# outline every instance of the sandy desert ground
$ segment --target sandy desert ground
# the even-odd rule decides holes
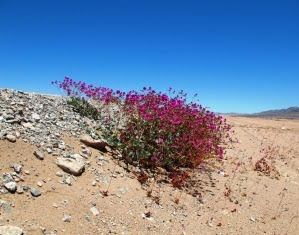
[[[207,166],[195,175],[197,192],[185,193],[162,183],[159,187],[153,183],[153,194],[160,195],[160,205],[156,204],[153,200],[147,197],[146,192],[133,174],[125,171],[110,154],[91,149],[88,166],[83,174],[78,177],[68,176],[69,184],[65,183],[60,169],[55,163],[55,158],[50,154],[45,154],[45,159],[41,161],[32,154],[37,148],[19,139],[14,143],[4,140],[0,140],[0,175],[14,171],[11,167],[15,164],[22,165],[20,185],[38,188],[42,195],[34,198],[29,191],[10,193],[0,193],[0,225],[13,225],[22,228],[25,234],[91,234],[231,234],[299,234],[299,120],[278,120],[232,117],[228,117],[229,121],[233,126],[234,133],[233,138],[234,142],[228,150],[223,162]],[[64,133],[63,141],[73,149],[74,153],[79,153],[82,147],[78,139]],[[259,172],[256,163],[264,157],[265,166],[269,167],[267,172]],[[112,179],[108,196],[103,196],[100,192],[107,189],[110,179]],[[179,204],[174,203],[179,197]]]

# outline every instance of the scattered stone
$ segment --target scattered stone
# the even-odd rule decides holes
[[[8,225],[4,225],[6,226],[0,226],[0,234],[3,235],[23,235],[23,230],[21,228],[14,226]]]
[[[17,184],[14,182],[7,182],[9,183],[5,183],[4,186],[10,193],[15,193],[17,189]]]
[[[15,172],[19,174],[21,172],[22,166],[23,165],[18,164],[14,164],[13,167]]]
[[[69,215],[64,215],[63,219],[61,220],[64,222],[70,223],[71,221],[71,216]]]
[[[3,176],[2,181],[4,184],[7,183],[14,181],[14,179],[12,175],[13,174],[8,173],[4,173]]]
[[[11,142],[14,143],[16,142],[16,137],[14,135],[8,134],[7,136],[6,134],[6,139]]]
[[[56,163],[61,169],[67,173],[77,176],[81,175],[83,172],[85,168],[85,164],[82,157],[80,157],[80,158],[73,155],[74,157],[75,158],[70,158],[58,157]]]
[[[19,138],[21,134],[19,133],[21,132],[16,131],[15,135],[16,133],[16,138]]]
[[[26,192],[30,190],[30,187],[28,186],[22,186],[23,190],[26,191]]]
[[[44,156],[42,152],[39,150],[35,150],[34,155],[40,160],[44,160]]]
[[[16,192],[19,194],[23,194],[24,192],[24,191],[23,187],[19,186],[17,186],[17,188]]]
[[[63,172],[59,171],[57,173],[56,171],[56,176],[61,177],[63,176]]]
[[[37,197],[41,196],[41,192],[38,190],[34,188],[31,188],[31,194],[33,197]]]
[[[43,182],[39,181],[38,183],[37,181],[37,185],[40,187],[44,186],[43,185]]]
[[[70,176],[66,175],[64,175],[63,179],[63,183],[64,183],[70,186],[72,185],[72,180]]]
[[[12,209],[9,203],[7,203],[7,202],[0,199],[0,208],[2,208],[5,213],[11,213]]]
[[[62,150],[65,150],[66,148],[65,144],[63,143],[59,144],[58,143],[58,148]]]
[[[96,207],[92,207],[91,209],[90,207],[90,210],[94,216],[100,215],[99,214],[99,212],[97,208]]]
[[[92,186],[96,186],[97,183],[94,179],[92,182]]]

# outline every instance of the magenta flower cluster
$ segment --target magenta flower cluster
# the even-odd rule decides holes
[[[182,168],[194,168],[200,165],[205,159],[217,156],[221,158],[223,157],[225,145],[230,141],[230,127],[224,118],[211,112],[194,102],[187,102],[187,96],[183,91],[177,92],[169,88],[169,94],[158,92],[151,88],[144,87],[140,92],[134,91],[127,92],[115,91],[109,88],[97,87],[80,82],[76,82],[71,79],[66,77],[62,82],[55,81],[54,84],[65,90],[68,96],[83,97],[96,99],[106,104],[117,103],[125,115],[125,127],[119,130],[119,138],[122,148],[122,154],[127,161],[133,163],[137,163],[150,168],[162,167],[170,171],[182,172]]]

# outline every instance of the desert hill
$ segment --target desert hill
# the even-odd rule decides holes
[[[286,109],[284,109],[270,110],[258,113],[253,114],[253,116],[260,117],[273,117],[290,118],[299,118],[299,107],[290,107]]]

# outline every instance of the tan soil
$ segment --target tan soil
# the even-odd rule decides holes
[[[105,154],[92,149],[92,155],[89,159],[90,165],[82,175],[76,178],[72,186],[60,183],[61,178],[56,176],[56,172],[61,170],[55,165],[55,157],[45,153],[45,161],[38,160],[33,154],[35,147],[18,139],[16,143],[11,143],[5,140],[0,141],[0,173],[12,172],[11,166],[17,162],[23,165],[22,174],[24,181],[17,184],[38,188],[42,194],[39,198],[33,198],[28,191],[23,194],[0,194],[1,199],[13,204],[12,213],[5,213],[0,207],[0,225],[7,224],[19,226],[29,234],[43,234],[41,227],[46,230],[45,235],[55,230],[60,234],[106,234],[110,233],[121,234],[293,234],[299,234],[299,121],[291,120],[271,120],[230,117],[229,121],[233,126],[235,133],[233,137],[235,141],[227,152],[225,159],[219,169],[209,167],[203,172],[197,175],[200,198],[184,193],[167,185],[160,185],[160,206],[151,200],[132,173],[128,173],[116,164],[109,154]],[[254,165],[262,156],[261,149],[268,146],[276,146],[278,150],[274,151],[272,162],[277,172],[272,172],[268,175],[254,171]],[[103,177],[109,179],[113,171],[115,175],[112,179],[108,197],[101,196],[100,191],[107,189],[108,183],[100,182],[95,186],[91,186],[97,172]],[[79,153],[81,145],[78,140],[65,135],[64,141],[74,148],[74,153]],[[101,155],[106,156],[109,161],[100,166],[95,159]],[[99,216],[94,216],[89,209],[94,206],[100,211]],[[64,215],[71,215],[70,223],[63,222]],[[39,188],[36,182],[45,180],[44,186]],[[154,196],[159,194],[158,187],[154,185]],[[142,214],[148,212],[152,215],[148,218],[143,218]],[[178,205],[174,202],[178,197],[180,200]],[[29,175],[24,174],[26,170],[30,171]]]

